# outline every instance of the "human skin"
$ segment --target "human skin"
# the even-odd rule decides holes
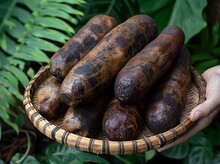
[[[214,66],[214,67],[207,69],[202,75],[205,80],[207,84],[206,89],[206,100],[202,103],[197,106],[191,111],[190,116],[190,120],[197,123],[188,131],[187,133],[180,138],[176,140],[176,141],[156,150],[159,152],[161,152],[174,146],[184,142],[186,141],[193,136],[210,125],[218,114],[219,114],[220,110],[220,100],[219,102],[220,94],[220,66]]]

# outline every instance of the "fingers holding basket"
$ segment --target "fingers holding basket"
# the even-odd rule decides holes
[[[181,137],[175,141],[161,148],[157,149],[158,152],[161,152],[170,148],[174,146],[182,143],[186,141],[202,130],[210,125],[218,114],[220,110],[219,106],[218,108],[217,108],[211,112],[208,116],[201,119],[187,132]]]
[[[218,110],[215,112],[219,112],[220,100],[219,102],[220,92],[220,66],[216,66],[209,69],[203,73],[203,76],[206,81],[207,84],[206,89],[206,101],[205,101],[196,107],[191,111],[190,118],[193,121],[195,121],[208,116],[216,110]]]

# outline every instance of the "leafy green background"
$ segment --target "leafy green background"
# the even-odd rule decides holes
[[[0,163],[60,163],[60,161],[70,163],[86,163],[90,162],[97,163],[135,163],[133,162],[143,163],[157,161],[158,158],[163,158],[176,160],[180,160],[185,163],[219,163],[220,159],[219,150],[220,143],[216,140],[220,137],[219,121],[215,121],[212,125],[201,132],[190,140],[180,145],[174,147],[160,154],[153,150],[143,153],[126,156],[99,156],[89,153],[87,153],[61,145],[48,139],[41,134],[32,126],[27,117],[22,106],[23,92],[29,81],[40,67],[48,63],[52,55],[92,17],[98,14],[104,14],[113,16],[120,23],[132,16],[141,13],[149,15],[154,19],[160,31],[167,26],[172,25],[176,25],[183,29],[185,33],[185,44],[189,49],[192,55],[192,65],[201,73],[212,66],[219,65],[220,61],[219,24],[220,20],[219,11],[220,2],[213,0],[142,0],[30,0],[0,0],[0,107],[0,159]],[[42,147],[38,146],[40,142],[45,143]]]

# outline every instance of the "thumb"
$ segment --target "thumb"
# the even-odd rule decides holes
[[[220,77],[219,73],[213,73],[213,70],[211,73],[208,71],[203,74],[204,78],[205,79],[207,83],[206,90],[206,101],[205,101],[196,107],[191,111],[190,116],[191,121],[195,121],[199,119],[207,116],[215,110],[220,104],[219,98],[220,96],[219,87],[220,89]]]
[[[207,116],[215,110],[216,106],[218,106],[217,102],[216,104],[215,102],[217,101],[212,98],[208,99],[202,103],[200,104],[191,111],[190,116],[190,120],[193,121],[200,120],[198,119],[203,118]]]

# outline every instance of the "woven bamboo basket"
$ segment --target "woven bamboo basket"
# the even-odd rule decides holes
[[[70,147],[76,148],[80,150],[94,153],[99,154],[119,155],[126,154],[133,154],[147,151],[153,149],[157,149],[162,147],[169,143],[173,142],[185,133],[193,124],[189,118],[189,114],[192,109],[199,104],[205,100],[205,89],[206,85],[204,80],[200,74],[198,73],[191,66],[191,71],[192,81],[191,86],[188,92],[186,105],[182,113],[180,124],[173,128],[163,133],[157,134],[153,134],[148,130],[146,126],[142,128],[140,135],[135,140],[127,141],[110,141],[101,133],[95,138],[89,138],[77,135],[66,131],[62,128],[60,123],[62,120],[62,118],[55,120],[48,120],[39,114],[34,102],[34,94],[42,82],[50,76],[49,65],[41,68],[31,80],[28,85],[24,93],[24,98],[23,103],[27,114],[29,118],[36,128],[48,137]]]

